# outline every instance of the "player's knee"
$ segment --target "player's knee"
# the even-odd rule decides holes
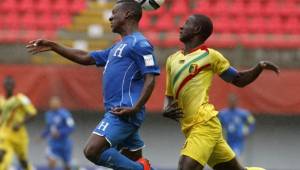
[[[88,145],[86,147],[85,145],[84,151],[83,151],[86,158],[91,161],[94,162],[96,162],[99,157],[100,157],[100,153],[98,149],[92,146]]]

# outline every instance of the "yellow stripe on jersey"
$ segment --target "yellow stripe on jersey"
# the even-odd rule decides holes
[[[223,57],[219,52],[213,49],[207,49],[205,50],[199,49],[186,55],[179,51],[169,57],[168,57],[166,65],[166,95],[174,97],[178,102],[179,107],[182,108],[185,117],[181,119],[181,124],[183,132],[184,131],[192,126],[197,123],[201,123],[206,121],[217,115],[218,112],[215,109],[213,105],[209,104],[209,97],[208,95],[214,73],[219,75],[230,67],[228,60]]]

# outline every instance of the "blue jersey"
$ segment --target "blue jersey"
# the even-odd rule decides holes
[[[118,107],[132,107],[136,103],[140,96],[144,85],[144,74],[153,74],[158,75],[160,71],[153,53],[153,47],[143,35],[139,31],[134,33],[126,36],[120,41],[116,43],[110,48],[100,51],[94,51],[89,54],[96,62],[96,66],[104,66],[103,77],[102,83],[104,100],[105,111],[108,115],[111,108]],[[142,110],[133,116],[127,117],[121,117],[125,120],[135,125],[140,126],[144,119],[145,108],[143,106]]]
[[[245,136],[246,136],[254,130],[254,127],[255,121],[251,113],[246,110],[239,108],[229,109],[231,108],[227,108],[220,111],[219,116],[222,125],[226,132],[227,139],[229,143],[234,142],[243,142]]]
[[[73,132],[74,128],[74,121],[70,112],[63,108],[61,108],[57,110],[52,110],[48,111],[45,115],[46,127],[42,135],[43,137],[48,139],[48,144],[52,147],[63,147],[67,145],[70,145],[70,141],[69,137],[72,132]],[[51,135],[51,131],[56,131],[59,133],[59,137],[54,139]]]

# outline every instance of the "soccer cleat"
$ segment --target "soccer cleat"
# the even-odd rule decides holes
[[[149,160],[148,160],[144,158],[140,158],[137,162],[141,164],[142,164],[143,168],[143,170],[151,170],[151,166]]]

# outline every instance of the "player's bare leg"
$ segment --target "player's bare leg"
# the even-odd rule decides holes
[[[55,169],[56,167],[56,160],[50,157],[47,157],[48,163],[49,170],[50,169]]]
[[[110,145],[106,139],[105,138],[105,137],[93,134],[89,137],[89,138],[86,145],[84,149],[84,154],[87,159],[96,164],[99,158],[101,153],[106,149],[110,147]]]
[[[214,170],[246,170],[246,168],[243,168],[237,160],[238,159],[234,158],[233,159],[227,162],[222,163],[218,164],[213,167]]]
[[[203,169],[203,165],[202,165],[195,160],[187,156],[183,155],[180,158],[178,168],[178,170],[201,170]]]
[[[142,158],[142,149],[135,151],[131,151],[128,149],[122,149],[121,152],[123,155],[132,160],[135,161],[140,160],[138,159]]]
[[[24,170],[31,170],[30,164],[29,164],[27,160],[19,160],[21,165]]]

